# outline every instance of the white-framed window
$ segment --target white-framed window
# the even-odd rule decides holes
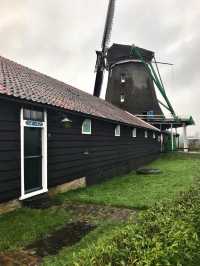
[[[161,137],[162,136],[158,135],[158,142],[161,142]]]
[[[91,135],[91,120],[89,119],[85,119],[82,124],[82,134],[86,134]]]
[[[121,83],[125,83],[126,81],[126,75],[127,74],[123,73],[121,75]]]
[[[148,131],[146,129],[144,133],[145,138],[148,138]]]
[[[153,134],[153,139],[156,139],[156,135],[154,131]]]
[[[120,136],[120,125],[117,125],[115,128],[115,136]]]
[[[133,129],[132,130],[132,137],[135,138],[137,137],[137,129],[135,128]]]
[[[125,102],[125,96],[126,95],[122,94],[120,96],[120,102],[123,103]]]

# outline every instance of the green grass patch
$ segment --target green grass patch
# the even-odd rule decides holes
[[[113,235],[116,230],[125,226],[125,223],[109,222],[101,222],[95,230],[91,232],[87,235],[78,243],[71,247],[64,248],[60,251],[58,255],[54,256],[50,256],[45,258],[42,264],[42,266],[48,266],[55,265],[53,266],[69,265],[73,265],[73,263],[77,254],[83,250],[86,250],[90,248],[95,243],[97,243],[98,239],[105,238],[109,233],[109,235]]]
[[[52,208],[44,210],[35,210],[26,208],[22,208],[10,213],[0,216],[0,251],[9,250],[14,250],[22,247],[28,244],[37,239],[44,237],[48,233],[57,229],[61,227],[66,223],[67,223],[70,218],[70,214],[66,210],[59,208]]]
[[[96,242],[77,251],[73,255],[73,260],[68,264],[64,262],[58,265],[87,266],[116,265],[139,266],[161,266],[165,265],[172,266],[198,266],[200,259],[200,222],[199,218],[200,212],[200,182],[198,179],[194,186],[188,191],[181,194],[175,201],[162,203],[156,205],[143,213],[138,220],[138,223],[127,223],[124,227],[119,227],[112,231],[103,234]]]
[[[192,183],[200,168],[199,160],[200,156],[191,154],[181,154],[176,153],[172,154],[160,156],[162,157],[148,166],[151,167],[160,169],[163,173],[156,175],[138,175],[134,172],[124,176],[117,177],[98,185],[61,194],[57,197],[63,201],[75,201],[80,202],[101,204],[126,207],[144,209],[153,206],[156,202],[166,200],[166,201],[174,199],[179,192],[188,190]]]

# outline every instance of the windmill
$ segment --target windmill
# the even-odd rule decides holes
[[[114,17],[115,5],[115,0],[109,0],[108,10],[107,13],[106,20],[101,48],[102,50],[96,52],[97,56],[96,66],[95,68],[96,74],[96,78],[95,82],[94,91],[93,95],[99,97],[101,92],[102,84],[103,82],[104,72],[107,67],[107,63],[106,60],[109,42],[111,34],[113,21]]]
[[[160,107],[159,102],[156,96],[154,85],[155,80],[151,74],[152,70],[149,71],[148,65],[154,57],[154,52],[137,47],[135,47],[135,52],[137,55],[133,54],[132,46],[126,45],[114,44],[109,48],[109,43],[112,29],[116,0],[109,0],[108,8],[102,42],[101,47],[101,51],[96,51],[97,57],[95,70],[96,72],[96,77],[93,96],[100,97],[103,81],[105,69],[109,72],[109,76],[106,94],[106,100],[111,103],[134,114],[147,114],[149,113],[163,116],[163,113]],[[160,83],[163,88],[162,94],[167,102],[167,105],[160,103],[165,107],[174,115],[175,115],[174,111],[165,93],[163,84],[162,79]],[[140,80],[142,80],[142,86],[136,86],[138,75],[134,76],[136,72],[139,73]],[[161,78],[159,73],[159,80]]]
[[[132,45],[113,44],[108,50],[107,55],[107,66],[109,74],[106,96],[106,100],[119,107],[133,114],[147,116],[147,115],[154,116],[160,116],[165,117],[160,107],[160,104],[169,111],[174,118],[176,116],[175,112],[166,94],[165,90],[158,66],[158,62],[156,62],[155,56],[153,51],[148,50]],[[155,86],[157,88],[164,100],[164,103],[158,100],[156,93]],[[152,65],[156,65],[156,68]]]
[[[171,128],[171,135],[172,151],[174,141],[173,128],[184,127],[184,141],[186,147],[187,145],[186,130],[186,126],[195,124],[192,117],[186,118],[181,118],[177,117],[173,108],[166,94],[158,66],[158,63],[165,64],[169,64],[156,61],[154,52],[132,45],[114,44],[109,48],[109,42],[111,34],[115,8],[115,0],[109,0],[108,8],[101,49],[101,51],[96,51],[97,57],[95,71],[96,69],[96,77],[93,96],[100,97],[100,96],[105,70],[108,70],[108,80],[105,100],[128,112],[138,116],[157,127],[162,131]],[[161,106],[168,110],[171,114],[171,118],[166,118],[161,108]],[[164,102],[158,100],[155,87],[157,88]]]

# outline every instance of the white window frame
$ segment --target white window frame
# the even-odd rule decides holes
[[[122,76],[120,77],[121,79],[121,83],[125,83],[126,81],[126,75],[127,74],[123,73],[119,76]]]
[[[115,128],[115,135],[116,137],[120,137],[121,133],[121,130],[120,125],[117,125]]]
[[[156,135],[154,131],[153,134],[153,139],[156,139]]]
[[[145,138],[148,138],[148,131],[146,130],[145,129],[144,134]]]
[[[125,96],[126,95],[122,94],[120,96],[120,102],[123,103],[125,102]]]
[[[82,123],[82,134],[85,135],[91,135],[92,133],[91,119],[84,119],[84,121]],[[90,124],[90,130],[88,131],[84,131],[84,123],[88,122],[89,120]]]
[[[132,137],[135,138],[137,137],[137,128],[133,128],[132,131]]]
[[[27,125],[27,120],[24,120],[23,112],[23,108],[21,108],[20,115],[20,123],[21,151],[21,195],[19,199],[20,200],[24,200],[31,197],[44,193],[48,192],[47,165],[47,112],[48,111],[44,110],[44,122],[41,123],[41,125],[34,125],[34,127],[38,127],[42,128],[42,189],[29,193],[25,193],[25,188],[24,163],[24,127],[31,127],[31,125]]]

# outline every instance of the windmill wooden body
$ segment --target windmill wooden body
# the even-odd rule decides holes
[[[144,64],[140,62],[138,57],[131,54],[132,47],[128,45],[113,44],[109,50],[108,49],[107,58],[109,75],[106,93],[106,100],[119,107],[133,114],[142,115],[158,115],[163,116],[163,113],[159,105],[155,90],[154,84],[152,79],[150,75],[146,69]],[[142,55],[146,63],[151,62],[154,56],[154,52],[143,49],[140,49]]]

